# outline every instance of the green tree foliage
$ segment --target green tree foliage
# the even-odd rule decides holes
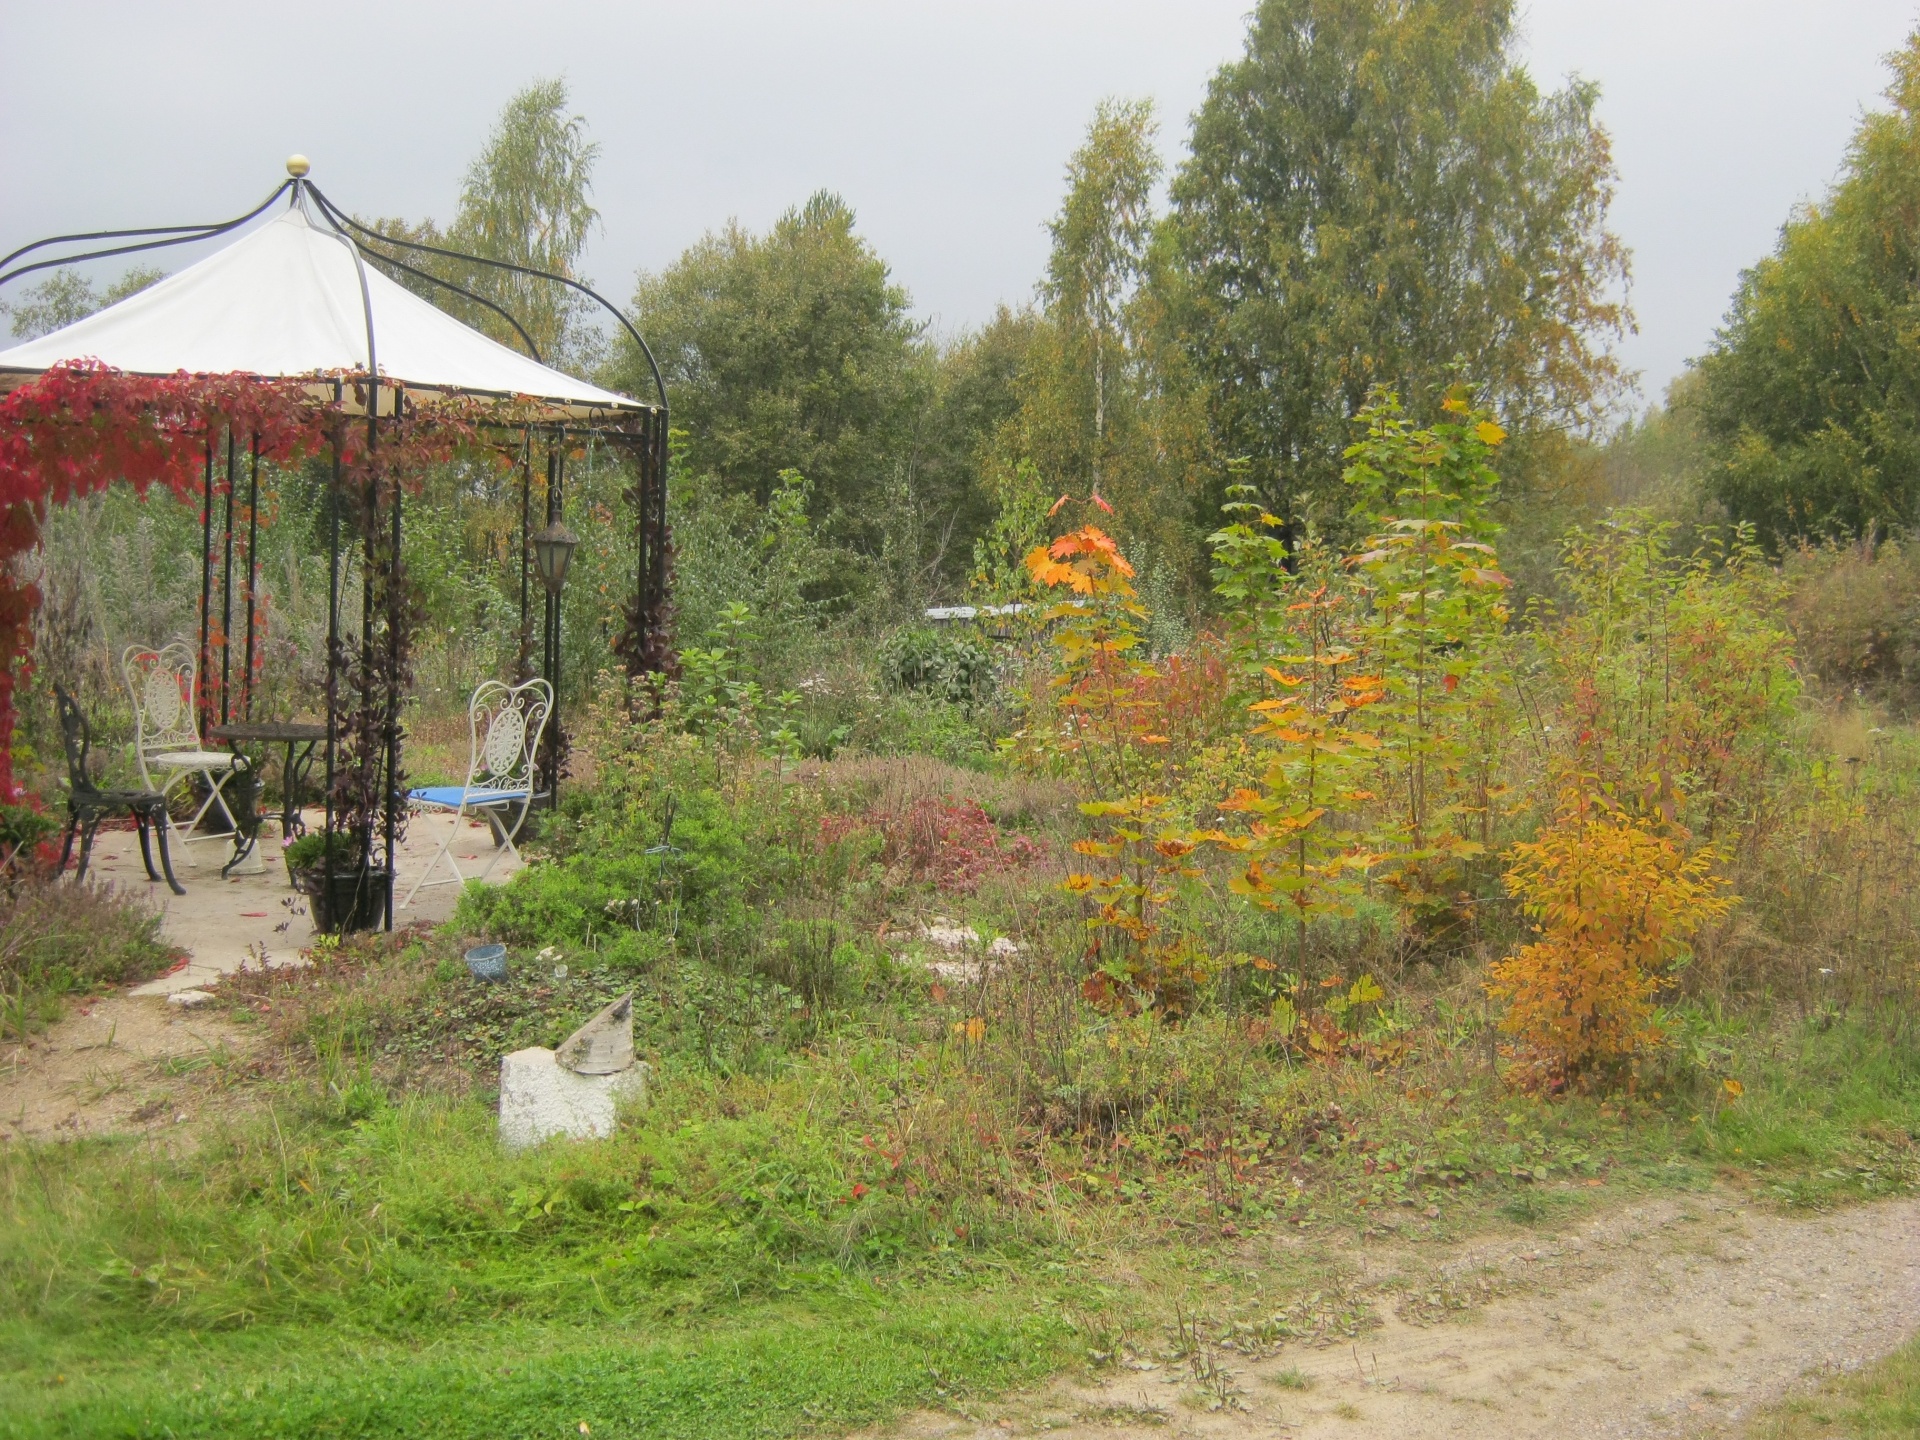
[[[1210,441],[1220,456],[1248,458],[1248,478],[1288,520],[1337,493],[1349,423],[1376,384],[1396,388],[1414,416],[1428,415],[1462,370],[1519,432],[1592,420],[1621,382],[1619,367],[1604,345],[1632,323],[1621,297],[1627,253],[1605,225],[1614,174],[1608,138],[1593,118],[1596,88],[1580,81],[1544,96],[1509,53],[1514,31],[1511,0],[1263,0],[1254,17],[1244,58],[1218,72],[1195,121],[1191,155],[1177,174],[1163,260],[1167,315],[1203,395]]]
[[[1098,107],[1085,142],[1068,163],[1068,190],[1060,213],[1049,225],[1053,246],[1042,290],[1048,324],[1034,366],[1035,441],[1048,440],[1051,453],[1035,455],[1061,484],[1098,492],[1122,464],[1142,386],[1128,307],[1141,282],[1152,229],[1151,199],[1161,171],[1150,102],[1105,102]]]
[[[584,118],[568,114],[569,95],[563,79],[539,81],[516,94],[503,109],[486,146],[468,168],[454,222],[443,231],[434,221],[379,220],[372,227],[400,239],[431,244],[580,279],[579,259],[599,215],[589,200],[598,144],[587,140]],[[604,342],[590,300],[554,282],[438,258],[407,255],[407,264],[437,275],[506,309],[520,321],[547,363],[584,373],[595,365]],[[397,271],[392,277],[472,326],[515,348],[524,348],[512,329],[497,315],[442,288]]]
[[[941,576],[958,576],[1001,512],[1000,460],[993,441],[1019,412],[1024,392],[1024,373],[1040,321],[1032,310],[1000,306],[989,323],[942,346],[937,368],[935,401],[920,449],[921,492],[931,500],[928,561]],[[1031,543],[1006,556],[1015,569]]]
[[[100,293],[90,281],[73,269],[57,268],[43,281],[26,289],[12,305],[0,304],[0,315],[9,316],[12,335],[25,341],[62,328],[131,296],[165,278],[166,271],[135,265]]]
[[[1162,392],[1147,317],[1156,312],[1147,288],[1148,260],[1154,231],[1153,196],[1162,174],[1151,103],[1108,100],[1099,105],[1082,144],[1069,159],[1062,209],[1049,224],[1053,245],[1039,295],[1043,304],[1020,375],[1020,410],[998,437],[986,481],[1004,508],[1032,489],[1019,481],[1025,463],[1042,488],[1110,499],[1117,510],[1116,525],[1137,549],[1159,550],[1191,541],[1181,530],[1185,507],[1159,434]],[[998,566],[981,563],[975,569],[1009,569],[1003,555]],[[1016,540],[1032,543],[1024,528]]]
[[[1738,519],[1750,521],[1768,544],[1794,536],[1852,534],[1913,523],[1920,500],[1920,354],[1913,342],[1920,315],[1920,41],[1919,32],[1893,60],[1892,110],[1866,116],[1854,137],[1841,178],[1823,204],[1804,207],[1786,223],[1774,253],[1745,274],[1726,324],[1702,365],[1701,414],[1721,454],[1706,476],[1707,487]]]
[[[884,526],[875,508],[887,480],[914,452],[917,422],[933,393],[932,357],[903,288],[892,282],[888,266],[855,231],[855,214],[840,198],[822,192],[780,218],[768,233],[755,236],[736,223],[703,238],[661,274],[641,276],[632,306],[665,375],[676,426],[686,428],[688,466],[765,505],[786,469],[800,470],[814,486],[817,515],[832,518],[832,528],[867,551],[878,551]],[[619,364],[631,388],[639,358],[627,353]]]

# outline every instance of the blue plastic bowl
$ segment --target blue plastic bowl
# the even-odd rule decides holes
[[[471,975],[477,980],[491,982],[504,981],[507,977],[507,947],[503,944],[493,944],[471,948],[465,954],[465,960]]]

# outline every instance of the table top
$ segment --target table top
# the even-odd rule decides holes
[[[226,724],[210,726],[206,732],[210,738],[223,741],[264,743],[314,741],[324,740],[329,732],[323,723],[291,721],[237,721]]]

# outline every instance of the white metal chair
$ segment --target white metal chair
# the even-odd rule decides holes
[[[232,753],[205,749],[197,729],[196,689],[197,669],[193,652],[186,642],[176,640],[157,649],[133,644],[123,652],[121,666],[133,703],[136,721],[135,751],[142,779],[147,788],[170,796],[174,789],[198,774],[206,784],[208,795],[178,838],[183,847],[199,840],[230,840],[236,821],[222,790],[234,772],[236,758]],[[192,834],[216,804],[227,821],[228,833]],[[194,864],[190,850],[181,851]]]
[[[520,858],[514,843],[535,797],[534,771],[539,743],[553,703],[552,687],[544,679],[532,679],[514,687],[498,681],[484,682],[473,694],[469,709],[471,749],[466,784],[411,790],[408,801],[417,808],[452,811],[456,821],[431,862],[400,903],[404,909],[422,887],[467,881],[450,852],[468,814],[484,817],[494,835],[495,853],[475,879],[485,879],[504,854]],[[432,878],[443,860],[451,876]]]

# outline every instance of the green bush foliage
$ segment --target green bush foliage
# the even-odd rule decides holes
[[[989,644],[961,630],[924,627],[903,627],[887,634],[880,643],[877,660],[880,677],[887,687],[896,691],[916,691],[953,704],[963,704],[983,697],[993,684],[994,656]]]

